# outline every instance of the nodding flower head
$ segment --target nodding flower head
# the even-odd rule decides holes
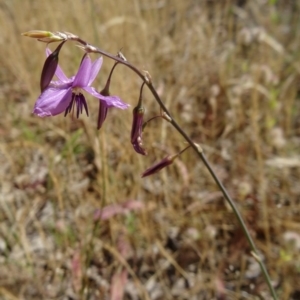
[[[83,91],[84,91],[101,100],[109,107],[117,107],[123,109],[129,107],[119,99],[112,99],[109,97],[105,97],[96,91],[91,85],[95,79],[101,67],[103,59],[101,57],[92,62],[89,56],[85,55],[82,60],[80,67],[76,75],[69,78],[65,75],[61,68],[57,64],[55,74],[58,79],[57,81],[51,81],[49,85],[44,89],[35,104],[33,113],[41,117],[52,116],[65,112],[65,115],[71,112],[76,105],[77,114],[77,118],[81,112],[82,114],[84,108],[88,115],[88,110],[87,105]],[[47,56],[51,55],[51,51],[47,48]]]

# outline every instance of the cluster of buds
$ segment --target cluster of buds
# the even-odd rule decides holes
[[[122,53],[118,52],[116,61],[108,77],[105,87],[99,93],[92,85],[101,68],[104,59],[101,57],[92,62],[89,52],[102,53],[95,47],[90,45],[71,33],[61,32],[57,32],[53,33],[48,31],[33,30],[22,34],[48,44],[54,42],[61,42],[53,52],[48,48],[46,48],[46,59],[42,71],[40,82],[41,93],[34,106],[33,113],[41,117],[54,116],[62,113],[74,115],[75,109],[77,119],[84,109],[87,116],[89,115],[88,106],[84,93],[88,93],[99,100],[99,107],[97,125],[97,129],[101,128],[106,118],[107,114],[109,108],[114,107],[122,109],[127,109],[129,105],[125,103],[117,96],[112,96],[109,91],[112,74],[118,64],[127,61]],[[134,149],[138,154],[147,155],[147,153],[143,146],[142,135],[144,129],[147,123],[155,118],[160,117],[169,121],[165,112],[161,112],[159,116],[154,117],[144,123],[143,122],[145,111],[142,94],[144,85],[151,83],[151,76],[147,71],[140,90],[140,94],[138,104],[133,110],[133,117],[131,133],[131,142]],[[76,41],[80,43],[80,48],[84,49],[84,54],[77,72],[74,76],[68,78],[59,66],[59,55],[62,48],[67,41]],[[173,163],[178,156],[189,147],[174,155],[170,155],[146,170],[141,176],[144,177],[151,175],[159,171],[165,167]],[[52,80],[55,75],[58,80]]]

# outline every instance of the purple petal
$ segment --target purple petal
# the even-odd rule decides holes
[[[89,87],[95,79],[100,70],[101,66],[102,66],[103,58],[101,57],[97,59],[93,62],[91,69],[90,76],[90,78],[88,84]]]
[[[67,82],[71,80],[69,79],[68,78],[62,70],[58,64],[56,69],[55,74],[59,80],[63,82]],[[46,56],[48,57],[52,52],[49,48],[46,48]]]
[[[54,87],[49,87],[40,95],[35,104],[34,108],[33,113],[41,117],[52,116],[62,113],[68,106],[71,100],[72,93],[72,89],[70,88],[65,89]]]
[[[129,105],[123,102],[119,97],[115,96],[104,96],[99,93],[92,87],[83,87],[84,90],[93,96],[101,100],[105,101],[108,107],[116,107],[122,109],[126,109],[130,106]]]
[[[62,70],[58,64],[55,74],[60,81],[65,82],[67,82],[71,80],[69,79],[68,78]]]
[[[123,109],[125,109],[129,108],[129,104],[125,103],[117,96],[110,95],[112,96],[102,96],[102,100],[106,101],[109,107],[115,107]]]
[[[92,64],[90,57],[87,54],[82,61],[82,62],[76,75],[73,83],[73,87],[78,87],[82,88],[87,87],[90,79],[90,76]]]
[[[48,57],[52,52],[49,48],[46,48],[46,56]]]

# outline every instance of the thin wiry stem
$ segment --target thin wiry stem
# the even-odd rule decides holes
[[[257,249],[253,240],[241,215],[238,210],[236,205],[221,182],[208,161],[201,147],[193,142],[189,136],[185,132],[181,127],[172,117],[170,113],[162,101],[153,85],[150,79],[141,71],[133,65],[119,56],[115,56],[97,47],[93,46],[89,44],[85,41],[78,37],[74,35],[70,35],[70,40],[76,41],[85,46],[87,51],[100,54],[116,61],[126,66],[136,73],[143,81],[148,87],[153,95],[155,99],[162,109],[168,116],[169,121],[171,124],[183,137],[195,151],[206,167],[213,178],[218,187],[222,192],[224,197],[229,204],[233,211],[239,223],[243,230],[245,236],[250,246],[252,256],[256,259],[259,264],[265,280],[268,285],[271,294],[274,300],[278,299],[270,278],[266,268],[260,257]]]

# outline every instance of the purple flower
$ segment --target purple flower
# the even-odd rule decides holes
[[[37,100],[34,107],[33,113],[41,117],[52,116],[59,114],[65,111],[65,115],[71,112],[74,105],[76,106],[77,112],[77,118],[82,112],[84,108],[88,116],[88,110],[86,101],[84,96],[82,93],[83,90],[102,101],[105,101],[106,107],[117,107],[121,109],[125,109],[129,107],[117,97],[105,97],[96,91],[91,85],[95,79],[102,65],[102,57],[96,59],[93,63],[88,55],[85,55],[83,59],[76,75],[70,78],[67,77],[58,65],[55,74],[59,80],[57,81],[52,81],[46,89],[42,93]],[[47,49],[47,55],[51,55],[51,51]]]

